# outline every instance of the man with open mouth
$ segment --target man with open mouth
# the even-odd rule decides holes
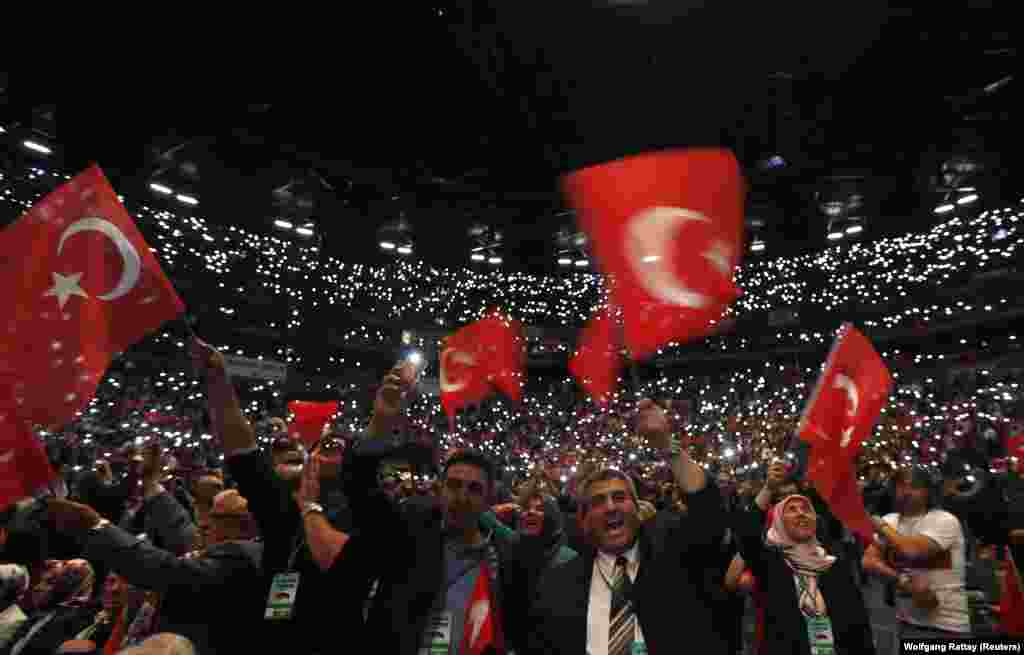
[[[673,512],[663,512],[642,524],[636,487],[628,474],[613,468],[600,469],[583,480],[578,490],[579,511],[577,517],[588,546],[578,557],[548,571],[541,580],[530,615],[529,654],[584,653],[591,655],[624,655],[628,653],[669,653],[684,647],[700,653],[725,654],[727,644],[716,632],[705,583],[704,569],[715,566],[716,549],[724,533],[725,516],[718,486],[706,483],[705,471],[695,463],[673,437],[666,411],[648,399],[639,403],[636,430],[662,453],[690,510],[685,518]]]

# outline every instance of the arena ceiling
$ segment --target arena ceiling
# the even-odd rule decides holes
[[[59,164],[71,170],[98,160],[123,193],[148,194],[148,182],[159,178],[200,198],[193,211],[215,221],[271,230],[274,217],[286,212],[314,221],[328,251],[356,261],[385,261],[377,245],[381,229],[402,219],[413,234],[417,256],[439,264],[468,265],[474,225],[502,234],[504,267],[555,270],[555,233],[573,225],[558,191],[558,176],[575,167],[651,147],[722,143],[736,150],[749,176],[748,218],[771,255],[823,248],[830,211],[866,219],[865,239],[925,226],[944,192],[943,165],[966,162],[985,199],[1018,194],[1019,155],[1011,145],[1019,88],[1014,16],[990,2],[956,2],[912,8],[891,3],[799,3],[798,9],[738,0],[707,4],[650,0],[579,3],[516,3],[495,1],[410,3],[399,20],[369,19],[346,28],[379,44],[372,51],[360,42],[340,44],[330,63],[292,60],[216,95],[182,91],[158,76],[136,76],[124,91],[133,101],[98,103],[87,95],[50,104],[45,80],[0,73],[0,122],[10,134],[32,133],[52,141]]]

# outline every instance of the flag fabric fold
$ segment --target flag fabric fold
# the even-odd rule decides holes
[[[623,365],[619,335],[619,331],[609,310],[606,306],[592,316],[581,333],[577,350],[569,364],[570,371],[585,390],[599,405],[606,407],[614,390]]]
[[[289,427],[289,434],[300,441],[308,448],[312,447],[321,437],[325,426],[338,411],[338,401],[289,401],[288,408],[293,417]]]

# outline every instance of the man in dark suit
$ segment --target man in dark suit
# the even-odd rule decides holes
[[[641,525],[638,513],[636,490],[628,476],[614,469],[603,469],[589,476],[579,488],[579,520],[589,545],[579,557],[549,571],[542,580],[531,611],[531,627],[526,654],[575,653],[593,655],[622,655],[640,651],[658,655],[686,648],[700,653],[725,654],[726,642],[715,631],[704,569],[714,566],[724,529],[724,513],[717,485],[707,484],[705,475],[672,437],[666,413],[649,399],[639,404],[638,431],[649,439],[671,463],[677,484],[687,495],[688,517],[658,517]]]
[[[192,640],[198,653],[246,652],[261,643],[251,625],[260,616],[257,604],[262,603],[261,544],[249,540],[249,520],[245,500],[234,491],[225,491],[217,497],[211,517],[210,544],[205,550],[181,557],[155,547],[110,523],[89,506],[57,498],[49,499],[47,508],[50,519],[59,532],[76,536],[83,541],[85,559],[100,562],[133,585],[163,593],[157,630],[180,634]]]

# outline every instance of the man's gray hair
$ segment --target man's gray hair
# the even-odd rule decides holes
[[[577,501],[582,515],[588,512],[590,508],[590,489],[595,483],[615,480],[620,480],[625,483],[635,505],[639,508],[639,500],[637,490],[633,479],[627,474],[617,469],[611,468],[602,468],[584,478],[577,489]]]
[[[149,637],[137,645],[118,651],[118,655],[196,655],[196,651],[191,641],[183,636],[171,633],[159,633]]]

